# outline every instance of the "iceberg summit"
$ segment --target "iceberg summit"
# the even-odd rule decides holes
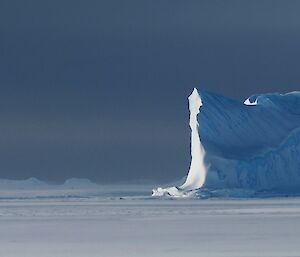
[[[223,192],[251,192],[258,195],[271,193],[289,195],[300,193],[300,92],[293,92],[285,94],[274,93],[253,95],[243,102],[225,97],[218,94],[202,90],[199,93],[195,87],[189,99],[191,138],[191,162],[185,183],[173,187],[153,189],[152,196],[162,196],[185,197],[200,194],[211,194]]]

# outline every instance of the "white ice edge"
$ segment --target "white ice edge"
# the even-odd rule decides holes
[[[201,106],[203,105],[201,98],[196,88],[194,88],[193,92],[188,98],[189,102],[190,118],[189,124],[191,129],[191,162],[187,178],[184,184],[178,187],[174,187],[162,188],[153,189],[152,196],[162,196],[183,197],[192,196],[196,189],[201,188],[205,182],[206,172],[205,162],[204,164],[205,151],[201,143],[198,129],[199,125],[197,119],[197,115],[199,114]]]
[[[250,102],[250,99],[248,98],[244,101],[244,105],[251,106],[256,106],[257,104],[257,100],[256,98],[255,102]]]

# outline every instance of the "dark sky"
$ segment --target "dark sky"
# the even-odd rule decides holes
[[[279,91],[284,92],[300,89],[300,1],[176,1],[110,0],[106,1],[46,0],[26,1],[0,0],[0,178],[24,179],[33,176],[43,180],[62,181],[69,177],[85,177],[101,183],[126,181],[143,179],[161,182],[180,178],[187,173],[189,162],[189,137],[187,97],[194,87],[214,91],[234,98],[243,99],[254,93]]]

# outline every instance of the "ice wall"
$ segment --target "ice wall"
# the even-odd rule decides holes
[[[205,190],[233,190],[238,189],[256,191],[254,192],[271,191],[286,194],[300,193],[300,92],[293,92],[285,94],[274,93],[270,94],[253,95],[243,102],[203,90],[198,94],[196,88],[189,98],[191,137],[191,153],[192,157],[190,169],[185,183],[180,187],[159,188],[153,191],[153,195],[189,196],[198,189]]]
[[[199,125],[197,120],[197,116],[199,113],[202,105],[202,101],[200,96],[196,88],[195,88],[189,98],[190,121],[189,123],[191,130],[191,162],[190,167],[187,178],[185,183],[179,187],[182,190],[192,190],[197,189],[202,187],[205,181],[206,170],[204,162],[205,151],[201,143],[198,128]]]
[[[267,190],[279,193],[287,194],[300,192],[300,92],[294,92],[283,94],[276,93],[255,95],[249,98],[249,103],[255,103],[255,105],[246,105],[242,102],[232,99],[207,91],[201,91],[201,97],[204,104],[201,112],[198,117],[198,120],[201,125],[199,129],[203,146],[206,152],[205,161],[208,168],[206,177],[205,188],[212,189],[232,189],[236,188],[260,191]]]
[[[154,189],[152,195],[155,196],[161,196],[165,195],[176,196],[187,196],[191,194],[193,190],[199,189],[204,185],[206,173],[206,169],[204,161],[205,155],[205,151],[201,143],[198,129],[199,125],[197,118],[197,116],[199,113],[202,105],[202,101],[200,96],[196,88],[194,88],[193,92],[188,98],[189,102],[189,106],[190,116],[189,123],[191,130],[191,161],[190,168],[188,173],[187,178],[184,184],[178,187],[160,188]]]

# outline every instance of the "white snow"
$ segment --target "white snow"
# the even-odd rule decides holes
[[[35,178],[31,178],[24,180],[14,180],[0,179],[0,200],[12,200],[57,199],[59,198],[64,199],[79,199],[102,196],[103,197],[119,197],[135,195],[144,196],[149,196],[153,185],[147,184],[140,185],[120,184],[105,184],[105,185],[93,183],[88,179],[69,178],[62,184],[48,184]]]
[[[257,99],[253,102],[250,101],[250,98],[247,98],[244,102],[244,104],[249,106],[253,106],[257,105]]]
[[[183,190],[174,186],[172,187],[168,187],[164,188],[160,187],[157,188],[152,190],[152,196],[157,197],[166,196],[175,197],[190,197],[195,196],[196,191],[194,190]]]
[[[94,198],[96,199],[68,200],[60,199],[44,200],[0,201],[0,256],[7,257],[114,257],[248,257],[298,257],[300,250],[300,198],[251,199],[237,200],[165,200],[130,198],[123,200],[104,198]]]

